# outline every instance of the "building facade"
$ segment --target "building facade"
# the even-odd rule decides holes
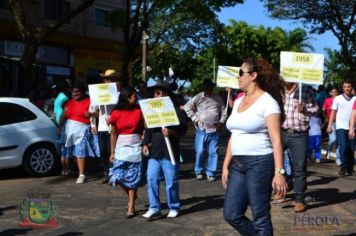
[[[99,73],[109,68],[119,69],[121,63],[122,53],[122,45],[123,33],[119,30],[114,31],[110,28],[110,24],[108,20],[108,15],[113,11],[121,8],[125,8],[125,1],[119,0],[96,0],[91,6],[81,13],[67,22],[62,26],[41,45],[37,52],[35,62],[33,75],[36,79],[36,86],[40,89],[47,89],[60,80],[66,79],[72,82],[79,82],[87,84],[99,83]],[[20,63],[24,47],[18,29],[11,11],[10,10],[8,0],[0,0],[0,96],[10,96],[17,87],[18,79],[22,72]],[[29,0],[23,1],[27,23],[35,26],[45,26],[62,17],[64,13],[74,8],[82,2],[79,0]]]

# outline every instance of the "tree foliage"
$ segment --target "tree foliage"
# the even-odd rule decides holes
[[[340,62],[342,56],[341,53],[335,50],[329,49],[331,48],[327,48],[325,49],[326,53],[326,57],[324,62],[325,66],[324,77],[325,77],[324,84],[326,84],[341,85],[343,79],[348,77],[349,69],[348,67],[341,63]]]
[[[196,67],[195,58],[204,50],[214,45],[217,41],[218,32],[223,28],[217,17],[212,6],[206,6],[204,2],[200,1],[182,1],[180,2],[175,2],[168,11],[157,11],[152,17],[152,23],[148,31],[153,38],[149,41],[149,62],[153,69],[152,74],[161,77],[167,74],[168,67],[172,66],[175,73],[174,79],[189,80]],[[168,20],[162,22],[163,18]]]
[[[120,10],[113,12],[112,19],[125,19],[124,23],[113,22],[113,27],[122,29],[124,36],[124,42],[123,63],[121,69],[122,76],[124,80],[129,79],[129,65],[135,61],[139,56],[138,52],[142,36],[144,30],[149,34],[148,44],[150,61],[158,62],[153,69],[152,74],[161,74],[161,70],[168,70],[167,64],[179,64],[180,59],[175,55],[187,57],[202,51],[205,48],[214,40],[214,30],[219,23],[216,14],[223,7],[228,7],[243,2],[243,0],[198,0],[190,1],[180,0],[176,1],[170,0],[163,1],[157,0],[126,0],[127,7],[124,11]],[[178,73],[183,69],[177,67],[175,71]],[[185,72],[178,76],[184,77]],[[163,58],[156,58],[161,55]],[[170,60],[160,60],[164,58]],[[138,77],[138,73],[133,76]],[[172,56],[168,57],[168,53]]]
[[[199,87],[202,80],[208,78],[212,79],[214,70],[213,65],[213,59],[216,58],[216,65],[235,66],[240,66],[245,59],[250,57],[259,58],[263,58],[267,60],[273,65],[275,69],[279,70],[280,60],[280,51],[286,51],[307,52],[314,49],[308,42],[309,39],[306,32],[302,29],[298,28],[291,31],[286,31],[278,27],[274,28],[259,26],[252,26],[248,25],[244,22],[239,22],[231,19],[229,23],[220,33],[218,42],[212,47],[207,49],[200,55],[196,59],[196,64],[198,65],[192,78],[193,82],[191,87],[195,92],[199,90]]]
[[[260,0],[263,1],[271,16],[279,19],[300,20],[304,25],[310,29],[310,32],[321,34],[327,31],[331,31],[338,40],[341,47],[341,51],[338,57],[344,65],[349,70],[349,74],[356,76],[356,20],[355,16],[356,14],[356,0],[320,0],[316,1],[294,0]]]
[[[269,61],[274,66],[279,69],[280,51],[288,51],[305,52],[309,50],[313,50],[313,48],[308,42],[309,39],[306,32],[302,29],[298,28],[291,31],[286,31],[279,27],[273,28],[261,26],[250,26],[243,22],[238,22],[234,20],[230,20],[230,25],[226,26],[224,30],[222,43],[223,41],[230,59],[224,63],[233,64],[240,64],[245,59],[251,57],[263,58]]]

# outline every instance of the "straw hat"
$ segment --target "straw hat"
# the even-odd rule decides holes
[[[118,77],[118,72],[117,74],[116,70],[112,69],[107,69],[104,73],[100,73],[100,75],[102,78],[106,78],[111,77],[111,78],[114,77]]]

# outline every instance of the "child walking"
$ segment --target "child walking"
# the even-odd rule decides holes
[[[322,133],[321,129],[322,123],[321,113],[320,112],[311,116],[310,119],[309,125],[310,127],[309,132],[308,149],[307,156],[311,159],[314,150],[315,163],[320,163],[321,161],[321,149]]]

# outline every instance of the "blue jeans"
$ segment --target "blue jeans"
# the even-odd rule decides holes
[[[308,143],[308,150],[307,155],[310,159],[314,150],[314,156],[316,160],[321,160],[321,135],[311,135],[313,136],[309,136]]]
[[[345,170],[350,173],[352,170],[353,172],[354,162],[355,140],[356,139],[349,139],[349,138],[348,134],[349,130],[341,129],[336,129],[336,134],[338,142],[338,146],[340,154],[340,162],[341,160],[340,168]]]
[[[206,175],[209,176],[214,176],[216,172],[217,168],[218,160],[218,147],[220,139],[220,136],[218,132],[210,133],[206,133],[205,131],[197,129],[195,139],[196,162],[195,163],[195,173],[198,174],[202,174],[204,170],[204,156],[207,151],[208,155],[208,159],[206,171]]]
[[[179,184],[178,175],[179,167],[178,162],[176,165],[172,165],[170,159],[158,158],[151,158],[148,160],[147,179],[147,188],[149,204],[149,209],[155,211],[161,211],[160,196],[160,181],[162,174],[164,175],[166,191],[166,196],[167,204],[169,209],[179,210],[180,206],[179,191]]]
[[[224,219],[242,235],[259,235],[264,236],[273,235],[273,230],[270,213],[270,199],[272,190],[271,185],[272,179],[274,175],[274,161],[272,153],[267,155],[253,156],[243,156],[233,157],[232,163],[229,170],[229,175],[227,189],[225,194],[224,209]],[[252,222],[245,214],[248,205],[250,204],[253,218]]]
[[[289,148],[290,152],[294,176],[294,185],[295,201],[299,203],[304,203],[305,192],[307,188],[307,177],[306,166],[307,162],[306,162],[308,142],[308,132],[300,133],[287,133],[286,131],[282,131],[282,139],[283,145],[285,149]]]

